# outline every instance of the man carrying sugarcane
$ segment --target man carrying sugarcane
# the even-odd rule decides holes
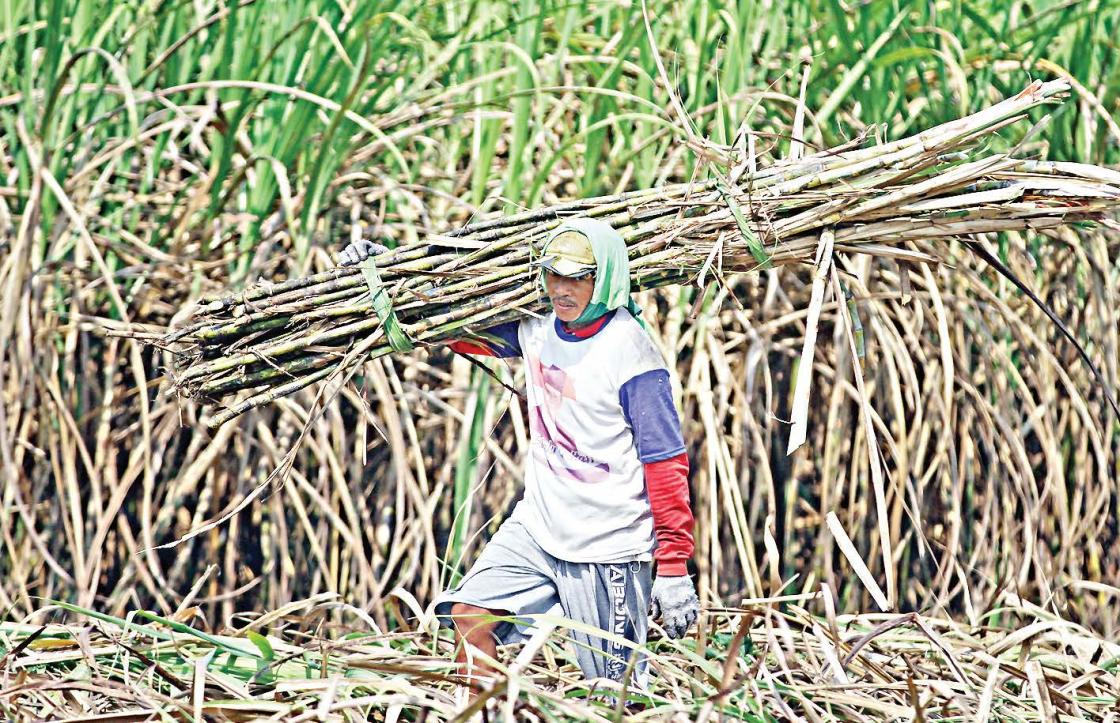
[[[630,641],[631,647],[577,629],[570,632],[584,676],[622,681],[633,650],[645,645],[649,612],[660,619],[668,636],[680,639],[698,617],[698,600],[685,564],[694,551],[687,479],[688,462],[665,362],[637,318],[638,310],[631,299],[628,257],[623,238],[604,221],[571,218],[549,234],[542,256],[542,279],[553,310],[548,316],[511,322],[488,329],[485,342],[455,342],[450,346],[461,353],[524,358],[531,438],[523,497],[458,586],[438,596],[435,610],[443,624],[456,627],[459,661],[466,665],[471,657],[465,642],[494,659],[497,645],[522,641],[531,615],[546,613],[558,605],[565,617]],[[339,261],[354,264],[376,250],[367,241],[347,246]],[[644,685],[646,663],[640,653],[634,663],[634,682]],[[477,672],[486,677],[494,671],[478,660]],[[651,580],[652,562],[657,561],[657,580]]]

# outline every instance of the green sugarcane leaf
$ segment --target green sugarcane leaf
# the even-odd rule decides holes
[[[248,638],[260,651],[265,661],[272,661],[275,657],[275,652],[271,644],[265,636],[251,630],[246,633]]]
[[[862,324],[854,294],[847,285],[841,282],[841,287],[844,293],[847,310],[855,339],[855,343],[857,354],[861,367],[866,359],[866,348],[864,328]]]
[[[731,191],[723,182],[719,182],[716,186],[732,213],[739,229],[746,242],[751,253],[758,262],[761,269],[767,269],[773,266],[763,245],[748,224],[737,201]]]
[[[172,636],[160,630],[122,618],[110,615],[61,601],[47,600],[48,603],[68,611],[113,624],[127,631],[133,631],[157,640],[168,641],[174,640]]]
[[[243,655],[254,658],[261,658],[259,654],[250,649],[239,647],[226,640],[203,632],[184,624],[148,611],[137,611],[137,615],[162,624],[176,632],[197,638],[234,655]]]

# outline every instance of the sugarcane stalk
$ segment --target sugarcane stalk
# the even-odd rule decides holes
[[[374,259],[402,329],[417,346],[437,344],[545,309],[535,261],[549,232],[573,214],[601,219],[619,230],[627,246],[634,289],[644,289],[688,281],[707,263],[717,239],[723,238],[719,264],[725,274],[747,272],[761,267],[812,263],[822,227],[833,229],[836,253],[894,254],[893,245],[914,241],[966,238],[969,234],[1052,228],[1074,221],[1097,219],[1120,204],[1120,173],[1087,165],[1025,160],[999,155],[970,160],[968,152],[983,137],[1023,118],[1027,111],[1069,89],[1063,81],[1035,82],[1021,93],[980,112],[889,143],[864,148],[862,137],[839,147],[742,175],[734,184],[715,179],[577,200],[475,223],[379,254]],[[363,274],[357,268],[337,268],[276,284],[262,283],[238,293],[206,297],[196,307],[196,320],[168,334],[163,341],[177,350],[173,380],[181,394],[217,397],[251,389],[253,393],[210,418],[215,425],[391,351],[371,302]],[[935,264],[936,254],[906,250],[907,257]]]

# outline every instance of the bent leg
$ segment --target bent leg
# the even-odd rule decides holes
[[[494,678],[495,669],[487,658],[476,659],[469,649],[471,645],[490,659],[496,658],[497,650],[497,638],[494,632],[499,622],[492,620],[493,616],[508,615],[507,611],[492,610],[461,602],[456,602],[450,607],[455,626],[456,648],[456,661],[459,665],[461,673],[472,688],[477,692],[482,682]]]
[[[456,631],[456,659],[463,667],[463,674],[492,677],[494,666],[476,658],[469,672],[466,664],[471,662],[467,643],[493,658],[496,653],[496,647],[522,641],[527,628],[532,625],[532,616],[546,612],[559,602],[552,576],[552,563],[518,522],[511,520],[503,524],[467,574],[456,587],[440,594],[434,604],[435,612],[441,624]],[[506,620],[494,621],[492,616],[504,616]]]

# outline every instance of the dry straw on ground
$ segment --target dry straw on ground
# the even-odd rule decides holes
[[[66,605],[75,622],[65,625],[0,624],[0,643],[5,647],[0,707],[45,720],[104,714],[115,720],[184,719],[226,721],[249,720],[468,720],[474,712],[509,721],[586,720],[806,721],[956,720],[1113,720],[1120,700],[1120,646],[1008,594],[979,627],[916,614],[811,615],[804,606],[819,594],[706,612],[698,640],[652,642],[650,657],[656,675],[646,692],[625,685],[627,707],[602,701],[619,688],[583,682],[560,635],[568,621],[544,617],[526,648],[499,651],[501,672],[491,690],[469,707],[457,693],[449,635],[433,637],[430,618],[418,630],[384,634],[361,611],[347,610],[329,593],[270,613],[240,618],[235,629],[211,635],[188,625],[198,610],[189,606],[168,617],[145,614],[126,620]],[[329,624],[341,607],[344,630]]]

